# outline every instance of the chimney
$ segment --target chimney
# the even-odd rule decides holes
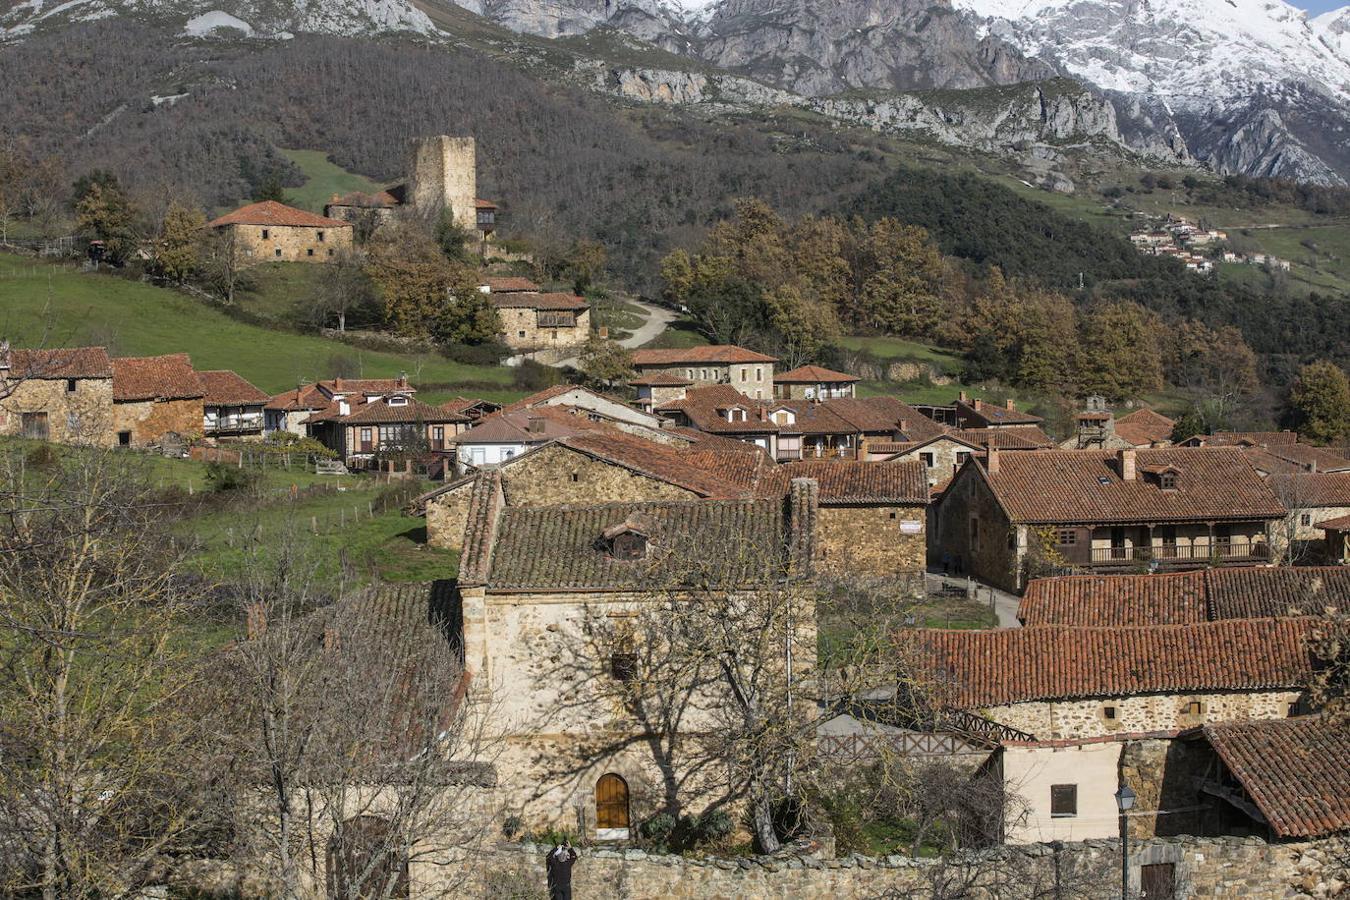
[[[790,482],[787,500],[788,576],[806,577],[811,575],[815,544],[815,532],[819,491],[817,481],[809,478],[795,478]]]
[[[409,386],[408,377],[406,371],[401,371],[396,382],[397,387],[401,389],[405,389]]]
[[[959,402],[964,403],[968,401],[968,396],[966,391],[963,390],[959,392],[958,397]]]
[[[539,416],[529,416],[527,419],[527,432],[534,434],[542,433],[545,428],[545,421],[543,417]]]
[[[1011,397],[1006,400],[1006,409],[1009,411],[1016,411],[1015,402]]]
[[[1137,476],[1136,457],[1136,450],[1132,448],[1118,450],[1118,458],[1120,477],[1125,481],[1135,481]]]
[[[990,447],[988,451],[986,463],[986,470],[990,476],[998,476],[1000,469],[1000,453],[998,449],[994,447]]]
[[[11,358],[10,342],[7,339],[0,342],[0,372],[7,374],[11,368],[12,363]]]
[[[902,437],[906,436],[908,432],[908,420],[905,419],[901,419],[898,424],[898,429],[901,433]]]

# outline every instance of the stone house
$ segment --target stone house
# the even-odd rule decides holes
[[[585,416],[561,407],[543,406],[535,409],[505,410],[483,419],[455,438],[453,442],[456,461],[461,468],[469,467],[475,469],[500,465],[534,448],[559,438],[575,436],[591,429],[594,423]]]
[[[495,276],[489,275],[483,277],[479,290],[489,294],[516,293],[539,293],[543,290],[539,285],[527,278],[520,276]]]
[[[868,459],[872,461],[917,461],[923,466],[928,484],[932,488],[949,481],[966,461],[973,455],[983,452],[984,448],[977,444],[959,437],[954,433],[947,433],[916,442],[869,442],[867,446]]]
[[[1017,410],[1015,402],[1009,398],[1002,405],[989,403],[978,398],[968,399],[963,395],[954,403],[955,423],[958,428],[964,429],[1034,427],[1040,427],[1044,421],[1041,417]]]
[[[622,400],[577,385],[562,384],[547,388],[500,408],[509,413],[546,407],[565,407],[585,412],[593,421],[605,421],[621,427],[627,425],[640,427],[644,437],[660,440],[662,436],[653,434],[663,428],[664,422],[660,417],[633,407]],[[682,445],[689,442],[686,438],[676,442]]]
[[[366,379],[337,378],[310,383],[299,384],[296,388],[271,397],[264,407],[265,432],[286,431],[301,437],[313,436],[306,422],[312,414],[329,410],[345,400],[349,409],[394,393],[412,397],[417,389],[410,384],[405,373],[396,378]]]
[[[694,381],[685,377],[666,373],[659,372],[630,379],[627,384],[636,391],[637,397],[633,405],[650,414],[655,408],[666,404],[683,400],[687,395],[688,389],[694,385]]]
[[[1187,572],[1125,575],[1074,575],[1029,580],[1018,609],[1018,618],[1027,627],[1050,625],[1085,627],[1108,627],[1198,623],[1230,619],[1319,615],[1327,608],[1350,609],[1350,570],[1343,567],[1246,567],[1210,568]]]
[[[6,343],[0,343],[0,435],[18,436],[61,443],[112,446],[115,442],[113,423],[113,366],[103,347],[53,349],[12,349]]]
[[[695,387],[728,386],[750,399],[771,399],[774,395],[774,368],[777,358],[733,345],[717,345],[677,349],[638,349],[632,353],[633,368],[639,377],[661,374],[683,378],[692,382]]]
[[[1325,534],[1322,556],[1330,564],[1343,566],[1350,565],[1350,515],[1321,522],[1318,527]]]
[[[703,453],[696,457],[674,448],[608,428],[561,436],[516,455],[495,467],[501,475],[504,502],[511,506],[543,507],[593,503],[745,498],[754,495],[754,486],[721,477],[715,468],[706,466]],[[412,512],[426,516],[428,544],[445,549],[461,549],[466,528],[468,507],[476,477],[472,473],[415,498]]]
[[[791,500],[716,500],[631,502],[559,507],[514,507],[506,504],[501,470],[479,474],[471,501],[458,581],[465,664],[473,678],[473,698],[491,702],[504,739],[497,763],[503,800],[531,828],[547,825],[579,826],[589,838],[620,839],[667,803],[672,784],[682,805],[692,813],[723,797],[712,773],[685,766],[679,753],[672,760],[653,750],[650,729],[613,704],[599,680],[634,678],[635,653],[590,643],[590,624],[599,617],[618,631],[643,609],[663,600],[659,586],[682,572],[684,543],[694,537],[708,546],[750,549],[745,568],[728,567],[725,588],[731,594],[761,582],[765,565],[784,574],[809,572],[814,508],[812,484],[794,481]],[[805,679],[815,662],[814,614],[810,614],[794,649],[794,664]],[[715,726],[706,714],[693,707],[678,725],[688,742]]]
[[[1268,564],[1273,558],[1268,535],[1285,514],[1284,505],[1237,448],[1167,448],[1150,450],[1005,452],[992,449],[985,457],[969,459],[943,494],[931,533],[934,546],[953,556],[957,568],[1004,589],[1019,591],[1029,577],[1045,569],[1069,569],[1092,572],[1200,568],[1212,565]]]
[[[774,399],[825,400],[855,397],[855,385],[860,379],[855,376],[812,365],[806,365],[774,376]]]
[[[397,389],[377,396],[340,397],[333,400],[327,408],[310,415],[305,421],[311,435],[336,452],[349,468],[376,468],[381,460],[396,456],[408,467],[415,458],[431,463],[439,459],[442,465],[449,464],[455,437],[469,427],[469,419],[422,402],[406,391]]]
[[[353,228],[350,222],[325,217],[269,200],[247,205],[207,223],[212,230],[230,235],[234,242],[234,251],[241,259],[251,262],[285,261],[300,262],[328,262],[341,251],[350,250],[353,245]]]
[[[1308,643],[1317,619],[1239,619],[1176,625],[1083,628],[1056,626],[976,631],[919,629],[907,636],[915,675],[938,708],[973,713],[1041,740],[1079,739],[1138,732],[1175,731],[1215,722],[1251,719],[1283,719],[1297,711],[1315,664]]]
[[[198,372],[203,388],[203,435],[209,438],[260,441],[264,433],[265,419],[264,406],[271,400],[267,394],[234,372],[227,370],[212,370]]]
[[[589,303],[580,297],[565,293],[523,292],[491,293],[491,303],[496,310],[502,325],[501,339],[509,348],[524,352],[563,348],[576,348],[585,344],[591,336],[591,320]]]
[[[1175,421],[1148,408],[1141,408],[1115,420],[1115,433],[1119,439],[1137,448],[1169,446],[1176,425]]]
[[[113,428],[118,446],[134,448],[156,446],[172,434],[185,441],[201,436],[204,428],[204,386],[188,355],[180,353],[153,357],[116,358],[112,360],[113,380]]]

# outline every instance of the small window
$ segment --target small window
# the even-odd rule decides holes
[[[312,248],[307,248],[306,253],[308,257],[313,257],[314,255],[314,249]]]
[[[1103,707],[1103,714],[1104,718],[1110,721],[1116,721],[1118,718],[1118,708],[1115,706],[1109,705]]]
[[[282,255],[282,251],[279,247],[274,250],[274,257],[280,258]]]
[[[325,242],[325,235],[323,231],[319,230],[316,234],[318,242]]]
[[[897,514],[894,510],[889,513],[889,519],[893,520],[897,518]]]
[[[636,653],[628,652],[621,652],[612,654],[610,661],[610,669],[612,677],[617,681],[628,682],[636,679],[638,672],[638,661]]]
[[[334,256],[334,250],[330,247],[327,251],[327,255],[330,257]]]
[[[131,431],[121,431],[117,433],[118,444],[119,446],[126,447],[131,445]]]
[[[740,380],[744,381],[748,380],[748,371],[745,367],[741,369]]]
[[[1203,714],[1204,710],[1203,703],[1199,701],[1188,701],[1186,708],[1186,714],[1190,716],[1199,716]]]
[[[1061,529],[1056,531],[1056,544],[1060,546],[1067,546],[1076,545],[1078,533],[1072,529]]]
[[[920,458],[923,464],[927,468],[931,468],[934,466],[935,462],[934,454],[930,452],[920,453]]]
[[[1311,514],[1303,513],[1300,517],[1300,524],[1303,526],[1310,526],[1312,523],[1312,519]]]
[[[971,455],[969,451],[958,451],[955,455],[956,464],[958,467],[965,463],[965,462]]]
[[[1073,817],[1077,815],[1077,784],[1059,784],[1051,786],[1051,817]]]
[[[270,233],[269,229],[263,228],[261,235],[261,240],[270,240]]]
[[[77,389],[77,379],[66,379],[66,393],[74,393]]]
[[[762,368],[756,368],[755,373],[755,381],[763,381],[763,372]]]
[[[1172,472],[1165,472],[1160,475],[1160,485],[1163,490],[1175,490],[1177,487],[1177,475]]]
[[[574,472],[570,475],[571,482],[575,483],[579,482],[579,477],[578,473]]]
[[[518,337],[523,338],[526,336],[526,331],[522,330],[521,330],[519,331],[518,332]]]

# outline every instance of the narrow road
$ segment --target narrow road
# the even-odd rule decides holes
[[[635,349],[651,341],[661,334],[677,316],[676,312],[664,307],[636,300],[629,300],[633,305],[641,308],[646,314],[646,320],[627,337],[616,342],[625,349]],[[577,357],[568,357],[548,364],[558,368],[576,367],[578,363]],[[508,366],[518,366],[524,358],[529,358],[529,354],[519,354],[506,360],[504,364]]]

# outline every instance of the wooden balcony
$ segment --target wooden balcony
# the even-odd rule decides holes
[[[1174,567],[1191,567],[1209,564],[1247,564],[1268,562],[1272,556],[1267,542],[1242,539],[1218,540],[1212,545],[1181,545],[1167,544],[1151,546],[1136,546],[1093,548],[1088,565],[1094,568],[1145,566],[1151,563],[1163,568]]]

